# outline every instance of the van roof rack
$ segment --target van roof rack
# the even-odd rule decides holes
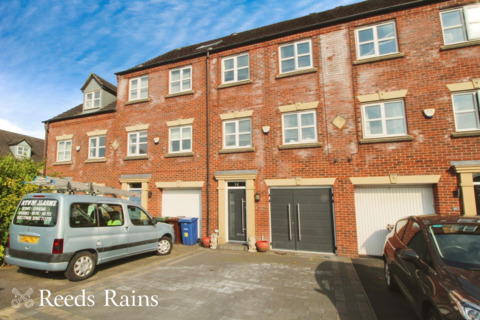
[[[53,188],[63,193],[75,194],[75,192],[87,192],[94,196],[98,194],[113,195],[116,199],[118,196],[129,197],[138,197],[142,195],[140,193],[131,191],[123,190],[111,187],[102,186],[96,185],[92,183],[86,183],[69,180],[60,178],[52,177],[48,177],[37,176],[34,180],[29,182],[25,181],[24,184],[30,184],[39,186],[38,192],[47,191]],[[43,189],[44,187],[49,189]]]

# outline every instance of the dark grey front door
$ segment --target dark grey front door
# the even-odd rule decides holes
[[[331,189],[272,189],[270,193],[272,233],[272,242],[273,248],[278,249],[335,253],[334,242],[332,204]]]
[[[228,220],[229,228],[229,240],[238,241],[246,241],[246,193],[245,189],[228,189],[228,198],[229,222]]]

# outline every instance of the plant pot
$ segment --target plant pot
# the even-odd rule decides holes
[[[268,251],[269,247],[269,241],[264,241],[258,240],[260,241],[256,241],[256,246],[258,251],[260,252],[264,252]]]
[[[209,237],[202,237],[202,243],[205,248],[209,248],[210,246],[211,238]]]

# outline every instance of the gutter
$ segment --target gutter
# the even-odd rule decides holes
[[[210,182],[209,178],[210,174],[209,149],[209,51],[212,49],[208,47],[206,57],[206,138],[207,142],[206,147],[206,163],[207,169],[206,171],[207,185],[206,184],[207,192],[207,221],[206,237],[210,236],[209,235],[210,219],[209,211],[210,207],[209,181]]]
[[[269,40],[311,30],[330,26],[351,21],[392,12],[435,3],[444,2],[447,0],[419,0],[411,2],[375,10],[340,18],[318,23],[290,30],[263,36],[229,45],[227,45],[209,50],[213,53],[219,52],[239,47]],[[146,66],[136,67],[115,73],[115,75],[123,75],[160,66],[197,57],[203,56],[204,52],[200,52],[188,55],[147,65]]]
[[[45,159],[45,162],[43,171],[43,175],[44,177],[46,176],[47,162],[47,158],[48,142],[49,124],[49,123],[47,120],[45,123],[45,142],[43,158]]]
[[[59,118],[42,121],[42,123],[50,123],[55,122],[72,119],[80,118],[102,114],[114,112],[116,111],[116,107],[115,109],[99,111],[94,113],[81,114],[79,115],[70,116]]]

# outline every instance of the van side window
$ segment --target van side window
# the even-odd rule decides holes
[[[128,206],[128,208],[130,219],[133,225],[139,225],[137,226],[148,225],[152,225],[151,219],[144,211],[137,207],[132,206]]]
[[[107,204],[103,203],[98,205],[98,209],[100,218],[100,226],[104,227],[121,226],[124,224],[124,218],[123,213],[122,206],[118,204]]]
[[[70,227],[75,228],[95,227],[98,226],[97,219],[96,204],[86,203],[75,203],[70,206]]]

